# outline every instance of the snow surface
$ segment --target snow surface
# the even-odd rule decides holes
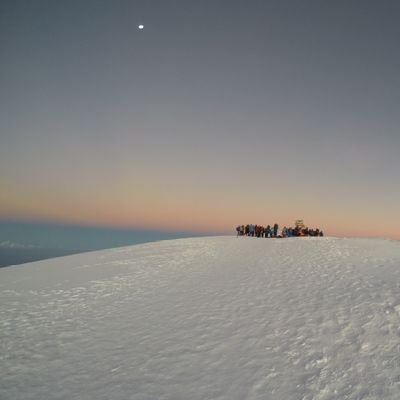
[[[209,237],[166,241],[58,258],[0,270],[0,399],[91,399],[179,400],[194,399],[283,399],[323,400],[334,399],[400,399],[400,242],[377,239],[304,238],[274,239],[223,237]]]

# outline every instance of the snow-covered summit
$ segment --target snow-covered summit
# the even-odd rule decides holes
[[[241,237],[210,237],[165,241],[71,256],[0,269],[0,399],[97,399],[173,400],[238,399],[310,400],[347,399],[400,399],[400,242],[379,239],[300,238],[282,239],[264,239]]]

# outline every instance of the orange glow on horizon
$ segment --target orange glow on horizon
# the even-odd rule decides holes
[[[179,218],[172,218],[172,216],[164,216],[157,219],[135,218],[126,217],[120,214],[97,214],[95,218],[91,215],[72,215],[66,216],[61,213],[4,213],[0,214],[0,218],[5,219],[42,223],[75,225],[102,228],[119,229],[132,229],[155,230],[175,232],[191,232],[201,234],[220,235],[229,234],[235,234],[235,228],[238,224],[255,223],[263,223],[255,218],[240,218],[234,220],[230,215],[220,217],[215,219],[211,222],[200,218],[194,218],[188,223],[189,220],[183,215]],[[359,226],[358,230],[348,226],[341,226],[337,223],[332,225],[323,223],[316,225],[309,224],[305,221],[307,226],[315,228],[318,227],[324,232],[325,236],[342,237],[379,237],[390,238],[396,240],[400,240],[400,236],[396,230],[372,231]],[[265,225],[269,223],[277,222],[281,228],[284,226],[294,226],[294,221],[285,223],[289,219],[285,218],[277,218],[272,221],[266,221]]]
[[[380,224],[380,215],[366,217],[368,211],[359,210],[352,206],[333,208],[334,203],[326,201],[312,202],[299,198],[295,203],[284,196],[282,201],[276,202],[270,200],[249,202],[244,192],[235,197],[230,190],[216,195],[197,188],[191,189],[181,195],[177,189],[166,192],[158,191],[152,187],[147,191],[141,191],[140,196],[132,189],[122,191],[117,188],[112,189],[99,188],[95,201],[93,192],[82,189],[77,196],[68,194],[68,188],[64,187],[59,191],[49,191],[28,197],[18,190],[4,194],[0,199],[0,218],[10,218],[89,226],[128,229],[143,229],[190,232],[212,234],[234,234],[236,225],[249,223],[265,225],[277,222],[281,226],[293,226],[296,219],[303,219],[308,227],[321,229],[327,236],[386,237],[399,240],[400,236],[395,222]]]

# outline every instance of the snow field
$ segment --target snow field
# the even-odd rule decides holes
[[[280,400],[377,399],[400,399],[400,242],[379,239],[300,238],[280,239],[211,237],[166,241],[58,258],[0,270],[0,399],[183,399],[276,399]]]

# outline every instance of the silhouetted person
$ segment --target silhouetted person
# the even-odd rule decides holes
[[[278,224],[275,223],[273,227],[273,233],[274,237],[277,237],[278,231]]]

